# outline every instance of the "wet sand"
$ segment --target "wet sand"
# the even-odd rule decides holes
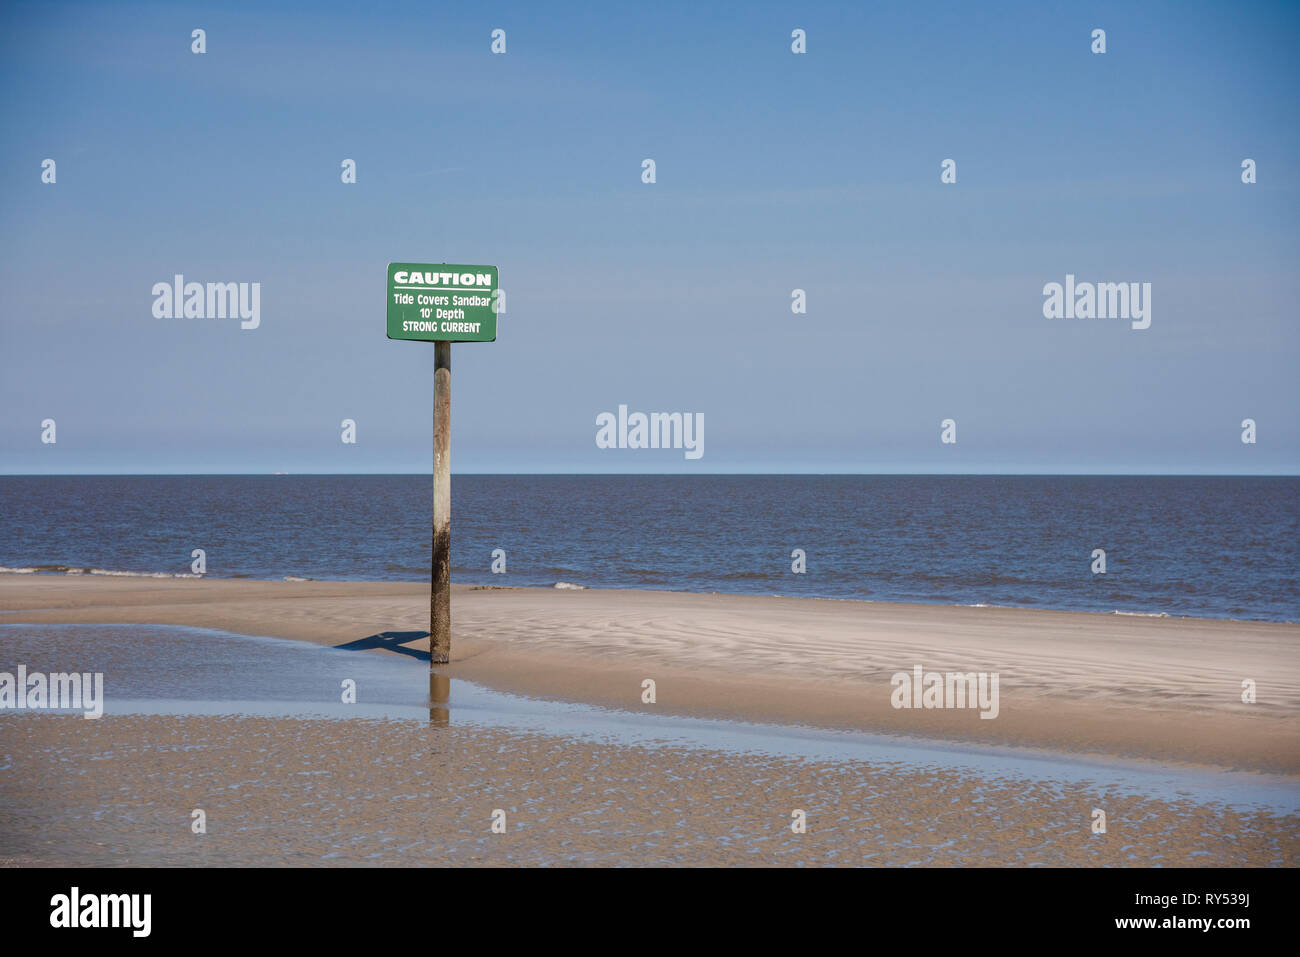
[[[0,712],[0,866],[272,865],[1088,865],[1295,866],[1300,859],[1300,777],[1204,769],[981,744],[935,745],[926,739],[676,717],[641,702],[619,711],[516,697],[431,673],[418,655],[376,651],[387,641],[301,642],[174,625],[17,624],[0,615],[0,668],[103,673],[103,716],[25,710]],[[206,834],[190,830],[195,808],[206,814]],[[790,830],[796,809],[806,813],[807,833]],[[1095,809],[1106,814],[1106,833],[1093,833]],[[492,832],[493,813],[505,812],[505,833]],[[280,607],[297,615],[300,598]]]
[[[598,744],[545,735],[412,721],[108,715],[98,720],[31,714],[0,717],[4,788],[0,805],[0,866],[531,865],[868,865],[1295,866],[1300,848],[1300,819],[1141,796],[1099,795],[1086,788],[909,768],[903,764],[832,763],[699,750]],[[1092,834],[1092,810],[1099,805],[1107,812],[1107,833]],[[206,834],[191,832],[192,811],[206,812]],[[791,831],[795,809],[806,812],[807,832]],[[505,811],[505,833],[492,833],[493,812]]]
[[[1071,753],[1091,753],[1300,774],[1300,625],[766,597],[607,590],[489,589],[460,586],[453,589],[454,660],[444,673],[507,691],[628,709],[889,732],[965,742],[1030,745]],[[428,589],[422,584],[192,580],[0,575],[0,621],[89,623],[118,622],[187,625],[417,656],[427,653]],[[919,663],[928,671],[997,671],[1001,677],[1000,716],[981,721],[976,710],[896,710],[890,706],[890,675]],[[1241,703],[1241,681],[1257,681],[1258,703]],[[643,679],[656,681],[657,703],[641,703]]]

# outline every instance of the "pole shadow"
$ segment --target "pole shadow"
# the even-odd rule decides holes
[[[334,646],[337,650],[363,651],[381,649],[413,657],[421,661],[430,662],[430,651],[406,647],[409,642],[429,638],[430,631],[399,631],[383,632]],[[450,678],[431,670],[430,675],[430,705],[429,712],[430,722],[437,726],[448,726],[451,720],[448,707],[450,695]]]
[[[420,639],[428,639],[429,631],[406,631],[404,632],[383,632],[335,646],[338,650],[350,650],[359,651],[381,649],[413,657],[427,663],[430,659],[430,654],[427,650],[405,647],[407,643]]]

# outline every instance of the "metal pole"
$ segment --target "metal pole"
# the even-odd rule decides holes
[[[450,458],[449,451],[450,429],[450,342],[438,341],[435,345],[434,404],[433,442],[434,450],[434,471],[430,625],[430,666],[449,663],[451,642],[450,599]]]

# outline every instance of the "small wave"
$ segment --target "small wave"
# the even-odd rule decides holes
[[[556,589],[569,590],[585,590],[587,586],[561,581],[555,583],[552,587]]]
[[[202,578],[206,576],[190,573],[143,572],[67,566],[68,565],[41,565],[29,567],[13,568],[0,566],[0,574],[45,574],[92,575],[114,577],[134,577],[167,579],[172,578]]]
[[[92,575],[116,577],[136,577],[165,579],[170,578],[202,578],[206,576],[193,573],[138,572],[117,570],[92,569],[83,572]]]
[[[1148,617],[1167,618],[1171,616],[1165,612],[1149,613],[1114,610],[1111,613],[1115,615],[1139,617]]]
[[[288,575],[283,577],[283,581],[288,582],[307,582],[314,580],[310,578]]]

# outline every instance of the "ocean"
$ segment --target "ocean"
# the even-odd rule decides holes
[[[1281,621],[1300,621],[1300,477],[979,476],[453,475],[452,582],[490,585],[636,588]],[[431,477],[422,475],[219,476],[0,476],[0,574],[190,575],[193,549],[203,549],[209,578],[428,581],[431,544]],[[505,574],[491,572],[496,549],[504,550]],[[795,549],[803,550],[806,572],[792,572]],[[1094,573],[1096,548],[1105,551],[1105,574]]]

